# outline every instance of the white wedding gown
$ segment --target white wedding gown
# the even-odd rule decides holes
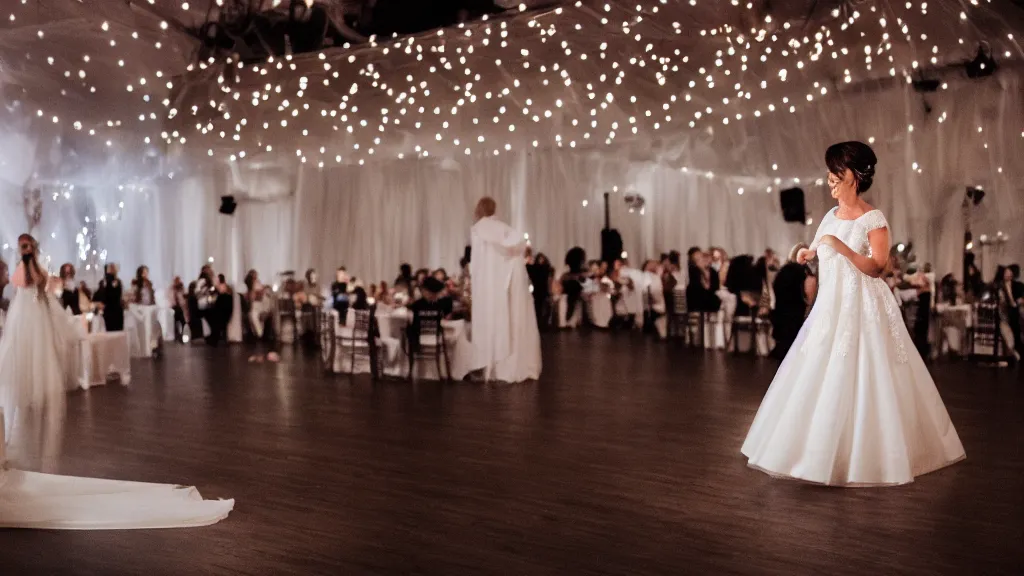
[[[70,529],[74,530],[130,529],[189,527],[213,524],[227,517],[234,504],[234,500],[204,501],[194,487],[63,476],[29,471],[23,469],[53,469],[58,456],[64,411],[66,347],[74,344],[75,333],[71,319],[52,295],[42,296],[33,288],[17,288],[0,339],[0,508],[0,528]],[[13,280],[24,285],[24,274],[20,264]]]
[[[758,411],[741,450],[750,466],[775,476],[834,486],[876,486],[905,484],[922,475],[964,459],[966,454],[927,368],[912,343],[893,294],[883,280],[869,277],[829,246],[818,246],[823,235],[834,235],[860,254],[870,255],[868,232],[889,226],[881,212],[875,209],[854,220],[837,219],[834,208],[822,221],[811,247],[819,257],[819,290],[814,306],[788,355],[782,363]]]

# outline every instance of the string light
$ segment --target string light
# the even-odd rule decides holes
[[[107,148],[135,138],[149,145],[160,142],[183,154],[232,163],[300,148],[295,157],[299,163],[363,165],[376,157],[401,159],[512,154],[536,148],[578,149],[623,146],[634,140],[691,131],[721,130],[818,105],[841,92],[822,84],[822,78],[841,77],[845,86],[892,75],[902,83],[926,66],[940,67],[972,58],[975,46],[961,39],[941,47],[923,31],[971,25],[975,4],[967,4],[950,14],[922,3],[866,4],[832,10],[824,19],[796,25],[773,14],[757,14],[762,6],[736,1],[728,4],[606,1],[592,8],[580,2],[536,12],[521,4],[505,15],[409,37],[373,40],[362,45],[268,59],[258,64],[244,64],[232,56],[209,57],[189,64],[178,59],[180,38],[169,12],[122,19],[110,14],[89,28],[108,44],[105,53],[79,56],[74,63],[52,56],[45,29],[37,29],[25,58],[87,101],[102,102],[112,97],[90,84],[90,78],[122,74],[115,116],[105,120],[39,108],[37,116],[91,136]],[[1008,58],[1021,54],[1013,34],[1000,31],[989,40],[993,52]],[[180,1],[175,15],[186,27],[203,22],[205,11],[197,3]],[[24,3],[14,9],[25,20],[35,8]],[[792,168],[771,162],[771,172],[784,174]],[[679,41],[691,32],[702,41],[694,43]],[[706,23],[700,31],[691,30],[691,22]],[[713,170],[698,170],[708,178],[715,178]]]

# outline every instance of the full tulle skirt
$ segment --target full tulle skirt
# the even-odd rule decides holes
[[[28,470],[53,471],[58,463],[65,406],[68,350],[80,336],[73,321],[54,298],[40,295],[33,289],[19,288],[11,305],[0,344],[0,528],[22,528],[76,530],[145,529],[204,526],[223,520],[233,508],[234,500],[205,501],[194,487],[55,475]]]
[[[756,415],[741,450],[750,466],[774,476],[833,486],[877,486],[907,484],[919,476],[963,460],[967,456],[924,362],[912,345],[893,295],[884,282],[862,275],[844,260],[828,262],[834,273],[830,278],[826,264],[816,304],[778,371]]]
[[[71,318],[52,295],[43,296],[32,288],[18,288],[11,303],[0,345],[0,406],[5,424],[4,433],[7,441],[8,457],[13,464],[23,468],[49,470],[55,468],[60,449],[60,438],[65,407],[68,349],[78,337]]]
[[[54,475],[14,470],[0,471],[0,528],[74,530],[149,529],[196,527],[214,524],[227,517],[235,505],[233,500],[204,500],[194,487]]]

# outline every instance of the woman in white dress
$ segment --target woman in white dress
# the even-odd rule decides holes
[[[887,264],[890,245],[888,225],[883,215],[860,197],[871,185],[877,160],[871,149],[861,142],[850,142],[832,145],[826,153],[829,187],[838,204],[822,221],[809,249],[799,251],[798,262],[819,259],[819,290],[814,306],[768,390],[741,449],[750,466],[775,476],[834,486],[878,486],[910,483],[916,477],[965,459],[965,451],[924,363],[912,344],[893,294],[880,277]]]
[[[23,235],[18,239],[22,258],[12,279],[16,290],[0,342],[0,528],[92,529],[162,528],[209,525],[225,518],[233,507],[233,500],[204,501],[193,487],[73,477],[26,471],[33,469],[48,471],[56,467],[64,410],[66,352],[77,337],[72,318],[65,313],[48,285],[50,278],[37,261],[38,245],[30,235]]]

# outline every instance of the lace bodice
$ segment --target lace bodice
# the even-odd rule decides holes
[[[820,247],[820,241],[822,236],[830,234],[837,237],[853,250],[865,256],[872,256],[868,234],[874,230],[888,227],[888,223],[880,210],[876,209],[866,212],[856,219],[845,220],[834,217],[837,207],[831,210],[823,219],[820,225],[810,248],[816,251],[819,257],[826,260],[837,254],[830,246]]]

